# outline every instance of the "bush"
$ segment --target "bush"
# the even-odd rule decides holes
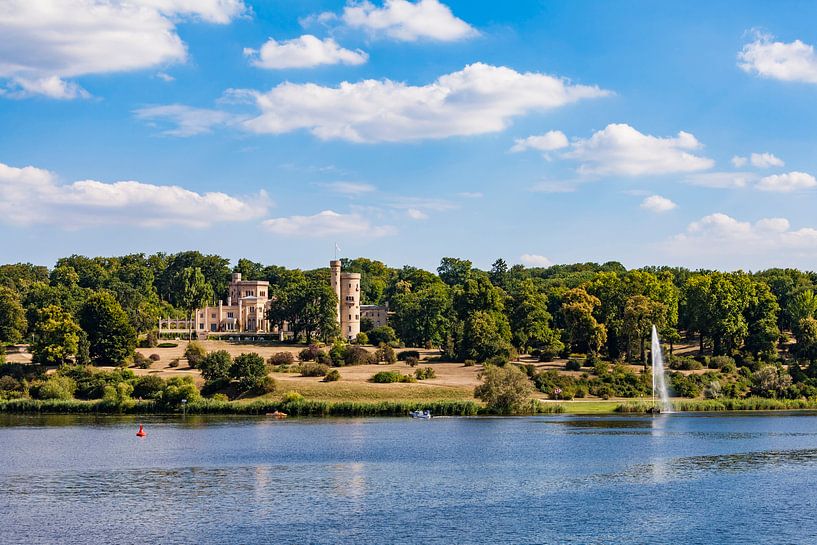
[[[162,342],[157,345],[158,348],[175,348],[179,345],[177,343],[167,342]]]
[[[370,330],[367,334],[369,342],[376,346],[383,344],[388,344],[396,341],[397,337],[395,331],[392,327],[385,325]]]
[[[414,358],[416,360],[420,360],[420,352],[416,350],[403,350],[397,354],[397,361],[406,361],[410,358]]]
[[[346,365],[362,365],[371,363],[371,359],[368,351],[362,347],[358,346],[349,346],[344,350],[343,361]]]
[[[315,377],[326,376],[330,368],[326,365],[315,362],[305,362],[300,364],[299,368],[301,376],[306,377]]]
[[[218,381],[227,379],[230,375],[230,370],[233,363],[232,358],[228,352],[224,350],[212,351],[204,357],[199,364],[199,368],[202,376],[207,382]]]
[[[582,367],[582,363],[579,360],[570,358],[566,363],[565,366],[565,370],[570,371],[580,371]]]
[[[270,365],[290,365],[295,362],[295,358],[292,353],[288,352],[279,352],[274,354],[268,358],[267,363]]]
[[[0,399],[5,399],[18,397],[22,395],[23,391],[23,384],[12,376],[4,375],[6,376],[0,376]]]
[[[35,389],[34,395],[37,399],[46,400],[56,399],[63,400],[68,400],[73,399],[77,386],[75,381],[68,376],[53,375],[44,382],[40,383]]]
[[[374,356],[377,363],[384,362],[388,364],[394,364],[397,360],[394,349],[390,346],[384,344],[379,347]]]
[[[227,395],[223,393],[217,393],[213,395],[211,399],[214,401],[219,402],[225,402],[229,401],[229,399]]]
[[[164,389],[165,383],[164,379],[156,375],[148,375],[137,378],[134,383],[132,395],[136,398],[147,399],[156,399],[160,398],[162,390]]]
[[[317,359],[321,353],[325,354],[326,353],[316,345],[312,344],[305,348],[300,351],[297,358],[301,361],[312,361]]]
[[[144,338],[145,343],[145,347],[149,348],[153,348],[157,347],[158,343],[158,337],[157,332],[151,331],[147,333],[145,340]]]
[[[404,375],[397,371],[380,371],[372,377],[371,381],[375,383],[395,383],[399,382],[403,383],[416,382],[415,378],[409,375]]]
[[[597,376],[601,376],[607,374],[609,371],[609,363],[602,361],[596,361],[593,366],[593,374]]]
[[[144,369],[149,369],[151,365],[152,361],[148,358],[138,352],[135,352],[133,357],[134,365],[139,368]]]
[[[532,389],[527,375],[514,365],[508,365],[504,367],[487,366],[480,376],[483,381],[481,385],[475,388],[474,395],[485,402],[491,410],[500,414],[513,414],[521,411],[528,406],[528,399]]]
[[[262,384],[262,380],[269,372],[268,368],[263,358],[256,353],[244,353],[235,358],[232,365],[229,370],[229,375],[238,381],[241,391],[247,391],[259,388]]]
[[[197,401],[202,397],[195,385],[192,377],[188,375],[183,377],[173,377],[167,380],[161,396],[161,404],[166,407],[171,408],[177,408],[181,406],[182,400],[186,400],[189,404]]]
[[[298,392],[294,391],[287,391],[282,397],[282,401],[285,403],[299,403],[305,400],[304,396]]]
[[[179,358],[174,358],[169,362],[168,367],[173,368],[177,368],[179,365]]]
[[[436,377],[436,374],[434,369],[430,367],[423,368],[419,368],[415,370],[415,377],[419,380],[432,379]]]
[[[158,354],[154,354],[156,353],[149,355],[149,359],[154,362],[160,361],[161,360],[161,356]]]
[[[466,359],[464,362],[464,367],[472,367],[476,365],[476,361],[472,359]]]
[[[689,357],[679,356],[671,358],[669,364],[669,368],[675,370],[699,370],[703,368],[703,364],[695,359]]]
[[[328,371],[324,377],[323,382],[331,382],[340,380],[341,376],[339,371],[336,369],[332,369]]]
[[[277,381],[271,376],[267,375],[262,378],[258,387],[257,388],[261,393],[268,394],[275,392],[277,388]]]
[[[418,363],[418,359],[414,357],[410,357],[405,360],[405,363],[411,367],[415,367]]]
[[[362,331],[357,334],[355,339],[355,343],[359,345],[364,345],[369,344],[369,340],[368,335],[364,332]]]
[[[204,358],[206,357],[207,353],[203,345],[196,341],[190,341],[188,344],[184,352],[184,358],[188,361],[188,365],[192,368],[197,368]]]
[[[494,355],[485,360],[485,365],[491,365],[501,367],[506,365],[509,360],[507,356],[501,355]]]

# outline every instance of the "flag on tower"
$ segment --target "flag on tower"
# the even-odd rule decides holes
[[[341,249],[337,243],[335,243],[335,257],[337,260],[338,256],[338,255],[341,251]]]

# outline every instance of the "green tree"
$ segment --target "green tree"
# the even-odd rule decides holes
[[[395,331],[392,327],[385,325],[373,329],[368,332],[368,340],[372,345],[377,346],[381,344],[386,344],[397,341],[397,336]]]
[[[0,347],[4,343],[16,343],[21,340],[27,329],[27,322],[24,310],[16,294],[10,288],[0,287]]]
[[[34,362],[44,365],[60,365],[69,363],[77,352],[81,329],[70,314],[57,306],[48,306],[41,310],[33,327],[32,340],[30,347]]]
[[[525,411],[529,398],[533,390],[532,386],[526,374],[515,365],[505,365],[504,367],[488,366],[480,373],[482,384],[476,387],[474,394],[476,398],[483,400],[491,411],[501,414],[514,414]]]
[[[208,353],[199,364],[199,368],[202,376],[207,382],[219,381],[228,379],[230,375],[230,370],[233,362],[232,358],[228,352],[224,350],[219,350]]]
[[[601,304],[597,297],[590,295],[582,288],[574,288],[564,293],[561,311],[564,319],[570,346],[572,350],[597,355],[606,342],[607,335],[605,326],[597,321],[593,315],[593,310]]]
[[[624,319],[624,327],[627,332],[627,360],[632,362],[632,347],[637,342],[640,348],[639,357],[646,366],[646,354],[645,345],[646,339],[650,337],[653,324],[659,330],[662,326],[662,321],[665,314],[665,304],[652,300],[642,295],[636,295],[628,298],[625,304]]]
[[[127,315],[110,292],[102,291],[91,296],[80,309],[79,316],[80,325],[88,336],[90,358],[95,365],[120,365],[133,355],[136,344],[136,333],[129,321]]]
[[[793,349],[799,358],[812,362],[817,360],[817,319],[810,317],[802,319],[798,325],[796,338],[797,342]]]
[[[267,365],[262,357],[256,353],[247,353],[239,355],[235,358],[232,365],[229,370],[229,375],[239,383],[239,388],[243,391],[247,391],[259,388],[269,371]]]
[[[191,325],[189,337],[192,340],[192,330],[195,326],[196,322],[196,318],[195,314],[196,309],[203,308],[213,297],[213,290],[211,285],[206,281],[205,277],[200,268],[187,267],[180,272],[180,278],[178,283],[181,287],[181,293],[179,296],[179,305],[186,311],[188,319],[191,320]]]
[[[456,258],[443,257],[437,271],[440,279],[449,286],[461,285],[465,283],[470,274],[472,266],[472,262],[468,260],[464,260]]]
[[[530,278],[515,283],[511,288],[510,293],[509,318],[513,344],[519,351],[526,351],[530,348],[545,348],[557,352],[561,349],[555,349],[561,344],[556,334],[551,328],[552,317],[548,310],[548,299],[544,293],[536,289],[534,282]]]
[[[337,297],[334,291],[327,281],[320,277],[310,276],[275,288],[272,292],[272,299],[268,313],[268,319],[282,329],[285,322],[288,323],[296,339],[304,333],[308,343],[312,341],[313,336],[317,334],[325,341],[330,341],[339,335],[339,325],[337,319]]]
[[[392,298],[390,308],[394,313],[390,321],[400,338],[409,346],[442,346],[450,330],[451,296],[447,285],[435,278],[431,283],[419,285],[415,290],[407,282],[402,285]]]

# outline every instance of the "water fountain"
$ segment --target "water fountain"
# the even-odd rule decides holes
[[[653,324],[652,331],[651,348],[652,370],[653,405],[663,413],[668,413],[672,412],[672,405],[669,399],[669,395],[667,387],[662,351],[656,328]],[[658,395],[658,404],[656,404],[656,395]]]

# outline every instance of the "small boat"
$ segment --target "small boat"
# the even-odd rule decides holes
[[[143,427],[140,423],[139,428],[140,429],[136,432],[136,436],[139,437],[144,437],[148,434],[143,430]]]
[[[413,418],[427,419],[431,419],[432,417],[430,411],[426,410],[423,411],[417,410],[410,412],[410,416]]]
[[[288,417],[287,413],[278,411],[276,410],[275,412],[271,413],[266,413],[266,416],[271,416],[277,419],[284,419]]]

